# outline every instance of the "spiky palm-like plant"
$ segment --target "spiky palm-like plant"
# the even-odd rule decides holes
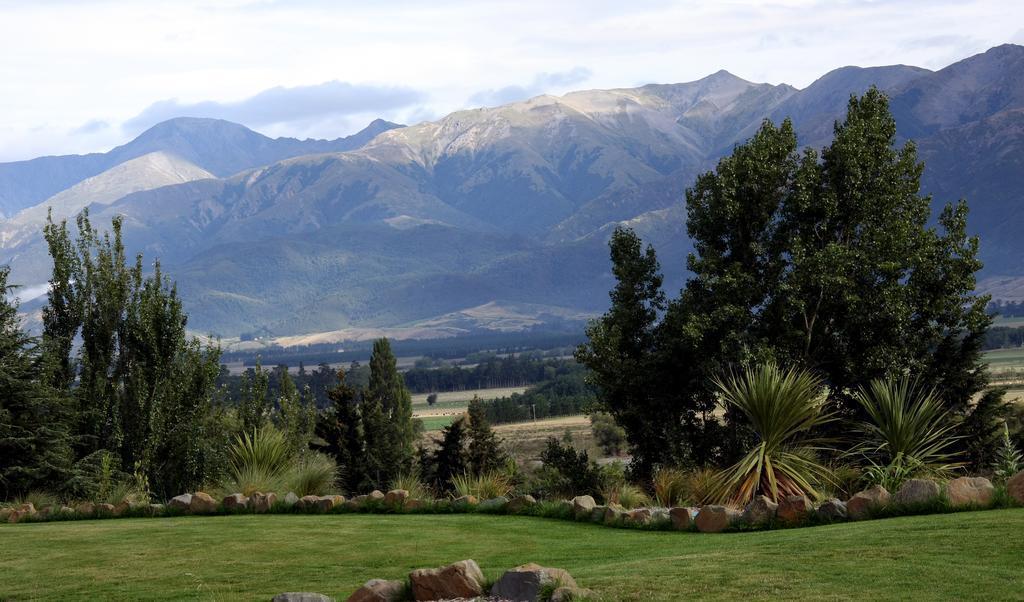
[[[292,450],[282,433],[269,424],[257,430],[239,435],[229,450],[229,463],[231,484],[242,489],[256,490],[280,484],[287,471],[292,467]]]
[[[876,379],[857,392],[855,396],[868,415],[869,421],[860,424],[857,430],[865,439],[853,450],[868,457],[872,462],[889,465],[895,462],[911,463],[920,466],[920,472],[941,473],[948,472],[962,464],[954,462],[951,446],[958,438],[951,433],[955,426],[934,390],[922,386],[915,380],[905,376],[899,379]]]
[[[709,494],[710,500],[743,504],[759,493],[776,500],[785,495],[804,494],[819,497],[813,484],[829,480],[828,469],[816,460],[817,452],[824,441],[815,435],[815,429],[833,420],[824,407],[827,392],[822,380],[808,371],[796,368],[782,369],[772,362],[715,381],[722,399],[743,412],[761,441],[738,462],[719,473]]]

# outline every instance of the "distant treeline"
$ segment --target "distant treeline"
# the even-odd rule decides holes
[[[565,347],[574,347],[586,340],[582,328],[578,331],[556,332],[484,333],[445,339],[433,339],[392,341],[393,352],[397,357],[424,356],[440,359],[458,359],[485,350],[498,354],[518,353],[532,350]],[[224,362],[241,362],[246,366],[255,366],[258,358],[264,366],[285,364],[291,366],[302,364],[314,366],[324,363],[331,364],[368,361],[372,350],[372,341],[312,345],[284,348],[275,346],[254,351],[224,352],[221,357]]]
[[[995,326],[990,328],[986,334],[984,349],[987,350],[1011,348],[1024,346],[1024,327],[1015,327]]]
[[[552,417],[573,415],[588,412],[597,400],[596,391],[585,381],[586,369],[574,363],[571,371],[556,376],[552,379],[529,389],[524,394],[517,394],[484,402],[485,413],[489,421],[494,424],[519,422]]]
[[[472,357],[479,362],[473,367],[443,365],[435,368],[420,367],[411,369],[403,374],[408,389],[413,393],[423,393],[480,389],[513,386],[526,386],[551,381],[560,382],[559,377],[579,374],[583,370],[574,360],[545,356],[534,351],[533,353],[501,357],[490,355]],[[300,392],[309,387],[318,408],[329,407],[327,391],[337,384],[337,370],[324,362],[311,370],[300,362],[298,372],[292,374],[292,379]],[[223,366],[218,379],[227,400],[234,406],[241,399],[244,375],[233,375]],[[357,388],[366,387],[369,380],[369,366],[358,362],[353,362],[345,368],[347,384]],[[268,397],[275,400],[280,394],[281,373],[289,368],[284,364],[262,368],[268,375]],[[575,394],[576,389],[563,384],[546,395],[564,395]],[[245,371],[252,377],[255,367]]]
[[[1006,317],[1020,317],[1024,316],[1024,302],[1008,302],[1000,300],[990,302],[987,308],[987,313],[992,314],[997,314]]]
[[[548,381],[579,368],[574,360],[545,357],[538,353],[526,353],[502,357],[490,356],[474,358],[478,363],[472,367],[464,367],[445,365],[438,367],[426,367],[422,363],[404,373],[406,385],[412,393],[422,393],[456,391],[502,387],[527,386],[544,381]]]

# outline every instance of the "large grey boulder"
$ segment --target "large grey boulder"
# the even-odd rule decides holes
[[[865,518],[869,515],[871,511],[882,508],[889,504],[891,497],[890,493],[881,485],[876,485],[855,494],[846,502],[848,515],[851,519],[860,519]]]
[[[741,517],[742,522],[752,525],[762,525],[773,521],[776,517],[779,505],[766,496],[762,495],[757,495],[745,507]]]
[[[672,522],[674,530],[689,530],[694,522],[694,518],[697,513],[695,509],[687,507],[674,507],[669,510],[669,516]]]
[[[979,507],[988,506],[994,497],[995,489],[993,485],[986,477],[960,477],[949,481],[946,485],[946,497],[952,507]]]
[[[405,588],[403,581],[392,580],[374,579],[368,581],[348,598],[346,602],[395,602],[400,600]]]
[[[285,506],[290,508],[297,505],[300,499],[295,492],[288,492],[283,499],[283,503]]]
[[[509,501],[507,509],[508,513],[519,513],[536,505],[536,499],[531,495],[525,495],[518,496]]]
[[[187,493],[172,498],[168,503],[168,506],[173,509],[183,511],[187,511],[191,508],[192,495]]]
[[[904,483],[892,498],[892,502],[899,505],[918,505],[933,502],[938,499],[941,493],[941,488],[937,482],[927,479],[910,479],[904,482]]]
[[[817,507],[816,512],[819,519],[826,521],[832,521],[843,520],[847,518],[848,514],[846,503],[836,498],[831,498]]]
[[[505,510],[509,504],[508,498],[503,496],[500,496],[482,501],[478,506],[478,510],[485,512],[500,512]]]
[[[730,526],[741,517],[741,512],[733,508],[720,505],[706,505],[701,507],[695,519],[695,523],[699,531],[707,533],[721,532]]]
[[[408,491],[403,489],[394,489],[387,492],[385,495],[384,503],[389,506],[396,508],[402,508],[405,502],[410,496]]]
[[[530,563],[506,571],[491,589],[491,596],[503,601],[518,602],[533,602],[540,599],[541,593],[549,587],[557,588],[562,587],[577,588],[576,583],[569,573],[562,569],[543,567],[534,563]]]
[[[478,597],[483,595],[485,580],[482,572],[476,562],[470,559],[457,562],[447,566],[434,569],[418,569],[411,572],[409,578],[415,600],[441,600]]]
[[[270,511],[276,502],[277,501],[277,497],[275,493],[271,492],[265,494],[261,492],[254,492],[250,498],[250,506],[256,513],[264,513]]]
[[[240,493],[234,493],[223,498],[222,504],[226,511],[241,511],[247,509],[249,498]]]
[[[593,497],[588,495],[574,497],[571,501],[574,514],[579,517],[592,515],[591,514],[597,505]]]
[[[778,503],[777,516],[780,521],[790,524],[795,524],[804,520],[813,509],[813,505],[807,496],[803,495],[788,495],[780,498]]]

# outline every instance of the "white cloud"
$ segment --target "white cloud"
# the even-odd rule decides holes
[[[723,68],[751,80],[805,86],[825,72],[844,65],[913,64],[933,69],[998,44],[1021,39],[1024,3],[1001,0],[777,0],[767,3],[750,0],[639,0],[627,3],[598,0],[483,2],[460,0],[365,2],[314,0],[126,0],[0,1],[0,161],[50,153],[102,150],[126,140],[125,122],[141,127],[139,116],[178,109],[221,111],[271,123],[247,123],[273,135],[337,137],[359,129],[372,117],[411,122],[424,115],[437,116],[464,107],[471,98],[496,102],[541,92],[561,92],[574,85],[602,88],[693,80]],[[273,89],[325,93],[322,82],[352,82],[353,90],[416,90],[408,105],[382,94],[359,106],[338,109],[311,101],[304,112],[254,101]],[[582,66],[589,70],[586,78],[570,84],[536,74],[571,74]]]

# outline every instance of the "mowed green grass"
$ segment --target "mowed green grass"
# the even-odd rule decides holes
[[[467,558],[476,559],[491,580],[504,569],[530,561],[568,569],[582,586],[592,588],[606,601],[776,599],[843,600],[884,599],[1021,599],[1024,583],[1024,509],[909,517],[799,529],[712,535],[684,532],[633,531],[533,517],[470,515],[290,515],[193,517],[78,521],[0,526],[0,599],[134,599],[267,600],[282,591],[319,591],[342,600],[370,578],[404,578],[412,568],[437,566]]]

